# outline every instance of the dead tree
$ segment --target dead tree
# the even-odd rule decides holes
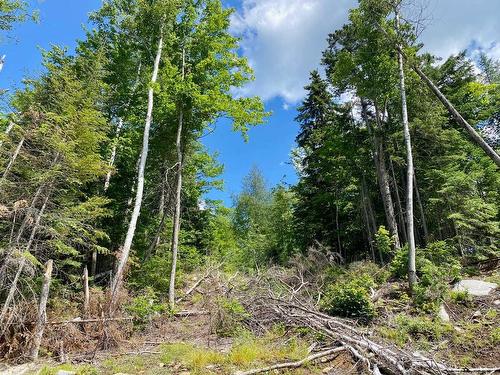
[[[46,308],[49,292],[53,265],[53,261],[49,260],[46,265],[43,282],[38,312],[38,318],[35,327],[35,331],[33,340],[33,344],[30,356],[32,360],[37,360],[40,346],[43,334],[47,319],[46,314]]]

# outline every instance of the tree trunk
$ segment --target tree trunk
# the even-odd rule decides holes
[[[394,206],[391,194],[390,188],[389,175],[386,168],[385,161],[385,153],[382,145],[380,141],[377,141],[377,149],[376,158],[378,159],[377,168],[378,179],[384,205],[384,209],[386,214],[389,230],[394,239],[394,244],[396,248],[401,248],[400,242],[396,218],[395,217]]]
[[[20,152],[25,141],[25,137],[22,137],[17,146],[6,168],[5,169],[0,181],[1,182],[6,179],[7,176],[15,162]]]
[[[399,189],[392,160],[392,158],[389,158],[389,162],[391,171],[394,190],[395,195],[396,199],[396,207],[398,211],[400,233],[401,233],[403,243],[408,243],[406,232],[406,227],[405,216],[402,208],[401,197],[400,199]]]
[[[416,254],[413,207],[413,191],[414,173],[412,149],[411,138],[408,116],[404,69],[402,52],[398,52],[398,59],[400,82],[400,87],[402,106],[402,117],[407,159],[407,185],[406,208],[407,233],[409,250],[408,263],[408,278],[410,291],[413,291],[416,281]],[[396,30],[399,35],[399,11],[397,5],[395,8]],[[398,51],[402,51],[401,45],[399,46]]]
[[[123,248],[121,252],[116,274],[113,280],[111,288],[111,297],[110,312],[114,308],[123,279],[125,269],[135,233],[137,223],[141,208],[143,195],[145,168],[148,154],[149,144],[149,136],[152,119],[154,100],[154,89],[151,84],[148,91],[148,105],[143,137],[143,143],[142,150],[137,177],[137,188],[133,212],[130,220],[126,237]],[[157,80],[163,45],[163,36],[161,29],[154,65],[151,83],[154,84]]]
[[[374,161],[377,173],[379,187],[384,207],[385,215],[387,220],[388,228],[394,241],[395,248],[400,248],[400,243],[397,224],[394,211],[394,207],[390,189],[389,178],[385,163],[385,153],[382,142],[380,138],[371,126],[368,118],[366,101],[362,99],[361,101],[362,107],[362,115],[371,134],[374,147]],[[380,118],[379,116],[378,109],[376,109],[375,117],[379,130],[381,130]]]
[[[155,233],[155,236],[153,240],[147,250],[144,258],[147,260],[156,253],[156,248],[160,245],[162,229],[164,228],[166,217],[167,217],[166,212],[166,202],[167,198],[166,187],[168,183],[168,169],[164,174],[162,179],[161,192],[159,207],[158,211],[161,216],[160,222]]]
[[[427,244],[429,240],[429,235],[425,213],[423,205],[418,187],[415,172],[414,175],[414,188],[421,217],[422,223],[422,227],[424,234],[424,240],[425,244]]]
[[[339,212],[338,204],[337,202],[335,203],[336,211],[335,217],[337,237],[338,251],[341,256],[343,252],[342,247],[341,239],[340,235],[340,231]],[[346,260],[347,254],[344,254],[343,257],[344,257],[344,261]]]
[[[46,266],[40,299],[38,314],[38,318],[36,323],[34,336],[32,349],[31,354],[31,359],[35,361],[38,359],[38,355],[43,333],[47,319],[46,316],[46,308],[49,292],[52,273],[53,261],[49,260],[46,265]]]
[[[365,205],[368,226],[368,230],[370,233],[369,237],[369,241],[371,241],[370,246],[372,250],[374,262],[375,261],[374,248],[374,237],[377,230],[377,225],[375,217],[373,210],[372,203],[366,184],[365,176],[363,174],[362,181],[362,194]],[[384,263],[383,253],[379,252],[379,256],[381,264],[385,264]]]
[[[176,271],[178,250],[180,229],[181,225],[180,220],[181,203],[182,181],[182,167],[183,161],[181,143],[183,120],[183,110],[181,106],[179,117],[179,121],[176,144],[177,154],[177,177],[176,188],[175,205],[173,223],[173,232],[171,250],[172,248],[172,262],[169,287],[169,303],[171,308],[173,308],[175,304],[175,287]]]
[[[113,144],[112,150],[108,164],[109,170],[107,173],[104,185],[104,191],[105,193],[109,189],[111,177],[112,175],[112,169],[115,163],[117,151],[118,142],[118,138],[120,134],[123,127],[123,122],[122,118],[120,118],[117,126],[115,134],[115,138]]]
[[[179,238],[181,225],[180,221],[181,209],[182,175],[183,168],[182,139],[184,109],[182,103],[179,104],[179,115],[176,141],[177,163],[177,177],[176,188],[175,205],[173,223],[173,231],[171,248],[172,254],[172,261],[169,288],[169,304],[172,309],[175,304],[175,285],[177,261]],[[185,78],[185,50],[183,47],[182,54],[182,82]]]
[[[361,199],[363,214],[364,220],[365,218],[366,230],[367,236],[372,256],[372,259],[375,264],[376,261],[375,251],[374,247],[373,234],[368,213],[367,204],[367,200],[365,196],[365,192],[364,187],[362,187],[361,192]]]
[[[84,297],[83,310],[84,316],[87,316],[89,312],[90,297],[89,284],[89,280],[88,271],[87,267],[84,267],[83,275],[82,279],[83,285]]]

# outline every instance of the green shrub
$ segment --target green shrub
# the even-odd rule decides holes
[[[360,275],[367,275],[373,278],[376,284],[381,284],[385,283],[388,279],[390,275],[389,271],[381,267],[375,263],[368,261],[362,261],[358,262],[354,262],[349,265],[348,272],[352,277],[356,277]]]
[[[244,307],[238,300],[234,299],[221,297],[217,301],[217,312],[214,324],[215,332],[222,337],[230,337],[242,330],[244,321],[249,317],[249,314]]]
[[[375,310],[370,295],[370,290],[375,284],[370,275],[363,274],[358,277],[349,280],[341,280],[327,287],[320,306],[322,310],[330,314],[350,318],[357,318],[366,323],[375,317]]]
[[[454,255],[453,249],[443,241],[439,241],[430,244],[424,249],[417,248],[416,255],[416,262],[417,274],[419,281],[414,290],[413,300],[416,306],[426,311],[435,310],[446,295],[449,289],[449,284],[454,281],[458,280],[461,270],[461,266],[458,260]],[[406,279],[407,275],[408,251],[408,247],[406,246],[397,251],[394,256],[390,266],[390,271],[393,276],[400,279]]]
[[[394,323],[394,328],[383,327],[379,330],[382,335],[383,336],[395,342],[400,346],[402,346],[411,340],[426,341],[434,342],[440,339],[447,334],[453,334],[453,328],[450,324],[442,322],[438,320],[434,320],[427,317],[413,317],[402,314],[396,316]]]
[[[394,238],[390,237],[390,233],[384,226],[380,226],[378,230],[375,234],[375,247],[381,257],[384,258],[391,254],[394,243]]]
[[[457,304],[468,305],[471,301],[472,303],[472,298],[468,292],[466,290],[462,291],[457,290],[453,290],[449,292],[449,299],[453,302]]]
[[[125,308],[128,313],[132,315],[139,323],[143,323],[149,319],[154,315],[160,314],[168,310],[167,306],[159,302],[157,296],[155,292],[152,288],[145,288],[141,293],[141,295],[133,298],[129,304],[127,304]]]

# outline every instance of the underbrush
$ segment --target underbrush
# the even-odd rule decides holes
[[[339,267],[331,267],[328,271],[327,285],[324,292],[320,305],[321,309],[328,314],[338,316],[356,319],[363,323],[367,323],[375,317],[376,311],[374,304],[371,297],[372,292],[377,285],[387,280],[387,272],[371,262],[358,262],[350,265],[347,269]]]

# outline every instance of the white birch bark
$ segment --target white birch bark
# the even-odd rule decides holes
[[[148,91],[148,102],[147,113],[143,136],[143,143],[137,178],[137,188],[134,207],[130,221],[124,245],[121,252],[116,274],[112,282],[111,289],[111,309],[116,302],[123,279],[124,270],[128,261],[130,251],[135,233],[137,223],[141,208],[144,188],[144,178],[149,146],[149,136],[152,119],[154,102],[154,90],[153,85],[157,80],[163,45],[163,37],[161,30],[153,69],[151,84]]]
[[[25,141],[25,137],[22,137],[17,146],[11,158],[10,159],[8,164],[5,169],[1,178],[0,177],[0,182],[3,182],[7,177],[19,154]]]
[[[116,129],[115,136],[115,140],[113,145],[112,150],[108,164],[109,169],[107,173],[104,185],[104,193],[105,191],[106,193],[109,188],[112,174],[112,169],[115,163],[117,151],[118,142],[117,141],[123,127],[123,122],[122,118],[120,118]]]
[[[180,221],[182,182],[183,158],[181,141],[182,143],[183,117],[184,115],[182,102],[179,108],[179,115],[176,141],[177,161],[177,178],[173,226],[172,247],[171,245],[172,253],[172,261],[169,288],[169,304],[172,309],[175,304],[175,285],[177,261],[178,253],[179,237],[181,225]],[[185,51],[183,48],[182,55],[182,81],[185,77]]]
[[[402,47],[400,45],[398,51],[398,60],[400,84],[400,90],[402,106],[402,113],[403,129],[407,158],[407,174],[406,209],[406,217],[407,229],[406,233],[408,241],[409,252],[408,261],[408,278],[410,290],[412,291],[417,281],[416,276],[416,247],[415,242],[413,197],[414,193],[413,182],[414,184],[414,172],[411,137],[408,116],[406,92],[404,66],[402,51]],[[395,8],[396,31],[399,35],[399,11],[397,5]]]

